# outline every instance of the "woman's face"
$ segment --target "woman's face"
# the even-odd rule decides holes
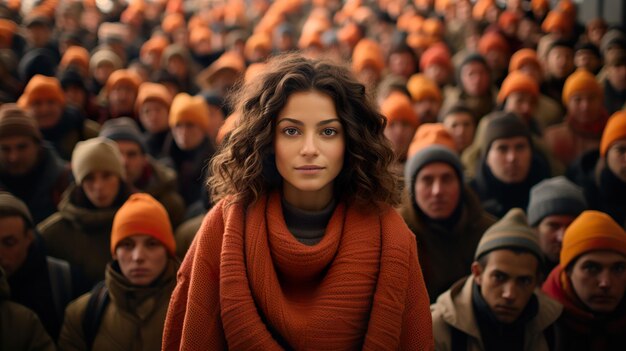
[[[274,133],[274,147],[277,169],[283,179],[283,194],[287,202],[296,207],[307,210],[321,210],[332,200],[333,192],[333,182],[343,168],[345,148],[345,135],[344,130],[335,108],[334,102],[328,95],[315,91],[292,93],[283,109],[279,112]]]
[[[140,286],[147,286],[154,282],[162,273],[166,268],[168,257],[166,249],[160,241],[151,236],[138,234],[126,238],[122,240],[117,244],[113,258],[118,261],[122,273],[133,285]]]

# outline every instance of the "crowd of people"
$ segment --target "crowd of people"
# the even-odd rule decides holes
[[[40,0],[0,2],[0,350],[18,350],[408,349],[413,350],[625,350],[626,344],[626,32],[600,18],[580,23],[574,0],[248,0]]]

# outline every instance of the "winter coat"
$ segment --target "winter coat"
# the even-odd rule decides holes
[[[466,279],[458,281],[447,291],[438,298],[436,303],[431,306],[431,310],[433,322],[433,333],[435,341],[435,350],[440,351],[452,350],[452,327],[466,335],[467,350],[484,350],[480,328],[477,322],[472,301],[473,285],[474,280],[471,276]],[[524,333],[524,341],[523,350],[538,351],[549,350],[549,346],[544,333],[559,317],[562,310],[562,306],[537,290],[535,294],[538,301],[538,313],[527,323]]]
[[[168,212],[173,228],[176,228],[183,220],[185,212],[185,204],[183,199],[177,191],[177,175],[175,171],[150,157],[149,156],[148,160],[151,173],[147,180],[142,184],[134,184],[138,189],[151,195],[163,205]]]
[[[452,284],[470,273],[471,264],[474,260],[474,255],[477,245],[486,229],[496,222],[495,218],[483,210],[478,199],[471,189],[465,186],[461,197],[462,207],[460,215],[452,230],[436,223],[430,223],[415,210],[416,205],[412,199],[412,204],[406,205],[408,196],[406,196],[401,213],[408,226],[416,236],[420,264],[431,303],[434,303],[439,295],[449,289]]]
[[[100,125],[93,121],[85,118],[75,109],[71,107],[66,107],[63,112],[60,121],[53,127],[41,130],[44,138],[52,144],[62,159],[70,161],[73,149],[78,142],[92,138],[97,137],[99,133]]]
[[[107,265],[105,282],[109,294],[110,300],[101,316],[100,325],[93,341],[92,351],[121,351],[160,350],[164,323],[170,297],[176,283],[176,272],[178,268],[178,261],[170,258],[163,274],[157,280],[147,287],[141,287],[133,286],[122,274],[116,261]],[[67,308],[66,314],[58,344],[60,350],[65,351],[87,350],[83,325],[83,320],[92,293],[87,293],[71,303]]]
[[[15,177],[8,175],[0,166],[0,190],[8,191],[25,202],[29,209],[35,223],[39,223],[51,215],[56,212],[59,203],[63,193],[71,182],[71,172],[68,163],[60,158],[52,146],[46,142],[43,142],[41,147],[40,158],[32,171],[25,175]]]
[[[17,303],[10,301],[10,290],[5,275],[4,271],[0,268],[0,350],[39,351],[52,351],[56,350],[54,343],[45,330],[36,314],[29,309]]]

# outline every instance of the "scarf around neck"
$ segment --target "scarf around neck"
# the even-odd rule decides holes
[[[225,207],[222,201],[208,214],[179,273],[179,284],[170,302],[164,340],[164,349],[205,349],[209,347],[242,350],[322,349],[327,350],[366,349],[430,349],[432,345],[432,329],[427,296],[417,261],[415,241],[401,218],[389,207],[380,214],[361,212],[343,203],[337,205],[321,241],[312,247],[302,244],[289,232],[282,214],[280,194],[275,192],[258,200],[246,209],[238,203]],[[211,240],[209,230],[221,231],[211,224],[213,215],[222,217],[221,245]],[[208,304],[218,304],[219,322],[210,326],[210,308],[201,309]],[[198,292],[218,283],[219,292]],[[220,301],[202,301],[203,297],[213,296]],[[210,244],[217,252],[206,252]],[[212,275],[216,282],[208,282]]]

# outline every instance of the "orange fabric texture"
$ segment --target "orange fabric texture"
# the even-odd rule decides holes
[[[532,64],[541,69],[541,65],[538,59],[536,51],[528,48],[524,48],[517,51],[512,55],[510,60],[509,67],[509,72],[517,71],[522,67],[527,64]]]
[[[164,85],[157,83],[147,82],[143,82],[139,87],[137,96],[136,101],[136,110],[138,111],[145,102],[155,100],[160,102],[167,106],[168,110],[171,105],[172,101],[172,97],[170,92]]]
[[[497,32],[486,32],[480,39],[478,45],[478,49],[479,53],[485,56],[491,51],[496,51],[503,52],[508,55],[510,50],[509,44],[503,36]]]
[[[600,156],[605,157],[611,145],[616,141],[622,139],[626,139],[626,111],[621,110],[614,113],[608,121],[604,129],[601,140],[600,149]]]
[[[517,14],[511,11],[505,11],[499,16],[498,21],[498,25],[501,29],[505,29],[509,26],[518,24],[520,19],[519,18]]]
[[[564,269],[576,258],[582,254],[596,250],[608,250],[615,251],[626,256],[626,233],[622,227],[618,224],[608,215],[602,212],[592,210],[584,211],[584,212],[575,219],[566,230],[564,234],[560,256],[560,266]]]
[[[499,92],[497,98],[497,103],[503,103],[506,99],[511,94],[515,92],[522,92],[527,93],[538,99],[539,94],[539,86],[535,80],[530,76],[519,71],[513,71],[507,75],[502,84]]]
[[[157,56],[157,61],[160,62],[160,58],[165,48],[169,45],[169,41],[165,38],[161,36],[156,36],[147,40],[142,46],[140,50],[140,57],[145,57],[149,54],[153,54]]]
[[[106,91],[108,93],[120,85],[125,84],[130,86],[134,89],[136,94],[139,87],[142,82],[141,78],[136,72],[125,69],[121,69],[113,72],[108,78],[104,88]]]
[[[562,93],[562,100],[564,105],[567,105],[573,94],[578,93],[589,93],[593,94],[600,99],[603,97],[603,91],[602,87],[598,82],[593,74],[583,69],[578,69],[568,77],[564,85]]]
[[[10,48],[13,42],[13,38],[18,28],[17,24],[11,20],[5,19],[0,19],[0,44],[4,48]]]
[[[161,27],[165,33],[171,34],[180,29],[186,29],[186,24],[184,16],[181,13],[175,12],[166,15],[161,23]]]
[[[407,88],[409,91],[414,102],[415,101],[421,101],[425,99],[433,99],[440,102],[442,101],[442,95],[440,90],[438,86],[431,80],[422,74],[413,74],[407,83]]]
[[[33,76],[26,86],[23,93],[17,101],[18,106],[25,109],[31,105],[35,101],[40,100],[51,99],[65,106],[65,99],[61,85],[57,78],[36,74],[38,75]]]
[[[167,211],[164,206],[150,195],[145,193],[137,193],[131,195],[127,201],[122,205],[116,213],[113,221],[111,233],[111,244],[110,248],[113,255],[119,242],[128,237],[136,235],[147,235],[152,237],[162,243],[170,256],[176,257],[176,247],[172,228]]]
[[[169,122],[170,127],[173,128],[177,125],[185,122],[192,123],[208,133],[209,131],[209,119],[210,113],[208,105],[202,96],[193,96],[193,97],[186,93],[179,93],[174,98],[170,107]]]
[[[171,299],[164,329],[163,350],[253,350],[305,349],[309,348],[341,350],[355,349],[374,350],[433,350],[432,326],[427,296],[417,256],[415,239],[402,219],[392,208],[387,207],[378,215],[338,205],[331,218],[322,241],[312,247],[298,242],[288,230],[282,215],[280,194],[272,193],[246,208],[238,203],[227,207],[220,201],[205,218],[178,274],[178,284]]]
[[[410,158],[424,148],[433,145],[441,145],[447,147],[455,153],[457,153],[457,147],[455,142],[445,128],[442,123],[425,123],[418,128],[410,145],[407,154],[407,158]]]
[[[421,70],[424,71],[428,67],[434,64],[437,64],[445,67],[449,70],[452,70],[452,66],[451,55],[449,50],[444,43],[437,43],[428,48],[422,55],[420,59],[419,65]]]
[[[90,55],[88,51],[84,48],[79,46],[70,46],[63,55],[59,65],[62,68],[66,68],[71,65],[75,65],[81,67],[85,72],[89,72],[89,65]]]
[[[267,34],[263,33],[257,33],[248,38],[245,44],[244,53],[246,58],[250,59],[254,54],[254,50],[262,50],[269,53],[272,48],[272,40]]]
[[[374,68],[380,74],[385,67],[385,63],[381,48],[376,42],[370,39],[361,39],[355,47],[352,57],[352,68],[355,73],[358,73],[367,67]]]
[[[544,20],[541,27],[545,33],[549,33],[557,31],[564,33],[570,33],[572,29],[572,24],[570,19],[566,13],[562,11],[552,10],[554,11],[550,11]]]
[[[412,107],[410,98],[401,92],[392,92],[383,102],[381,106],[381,113],[387,118],[388,122],[397,121],[404,121],[416,128],[419,124],[419,118]]]

